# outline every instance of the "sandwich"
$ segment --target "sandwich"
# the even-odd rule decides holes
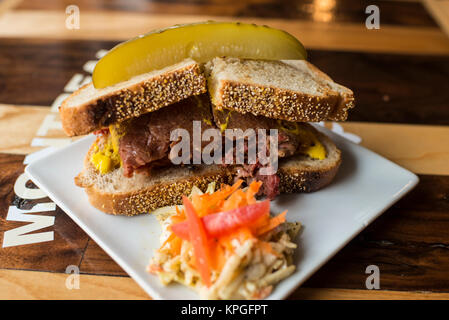
[[[150,212],[158,208],[182,203],[182,197],[196,188],[204,192],[211,183],[218,186],[241,180],[248,186],[255,181],[263,182],[257,195],[271,199],[282,193],[313,192],[331,183],[341,163],[341,153],[332,141],[308,122],[347,120],[348,112],[354,105],[354,97],[351,90],[337,83],[305,59],[305,51],[299,41],[283,31],[254,25],[207,22],[159,30],[116,46],[98,62],[93,75],[93,82],[84,86],[63,101],[60,111],[64,131],[70,136],[95,133],[96,139],[85,157],[83,171],[74,179],[77,185],[84,188],[93,206],[106,213],[124,215],[133,215]]]

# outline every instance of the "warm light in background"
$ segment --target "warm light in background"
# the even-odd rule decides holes
[[[334,16],[336,4],[336,0],[314,0],[313,3],[307,6],[306,9],[311,15],[313,19],[314,20],[320,22],[329,22],[333,20]]]

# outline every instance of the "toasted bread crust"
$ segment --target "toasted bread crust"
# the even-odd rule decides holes
[[[206,77],[201,66],[193,60],[190,64],[152,76],[137,83],[127,84],[82,103],[75,102],[78,96],[89,95],[100,92],[93,89],[92,84],[87,84],[65,99],[59,109],[63,128],[66,134],[70,136],[86,134],[112,124],[153,111],[177,102],[188,97],[201,94],[207,92]],[[325,120],[341,121],[346,120],[349,109],[354,107],[354,97],[352,91],[333,82],[331,78],[310,63],[305,62],[310,73],[321,80],[331,82],[341,90],[336,91],[325,87],[321,95],[316,95],[299,92],[267,85],[262,85],[242,80],[227,80],[209,81],[209,90],[213,104],[219,109],[230,109],[242,113],[250,113],[288,121],[313,122]]]
[[[327,136],[314,129],[315,133],[320,141],[325,145],[328,153],[332,153],[335,159],[327,164],[318,168],[306,167],[299,170],[294,165],[294,159],[286,159],[281,162],[278,172],[278,176],[280,177],[280,193],[312,192],[316,191],[330,184],[336,175],[341,164],[341,152]]]
[[[84,170],[75,179],[76,185],[84,188],[92,205],[98,209],[109,214],[130,216],[150,212],[160,207],[182,203],[182,195],[189,195],[194,185],[204,191],[210,182],[215,182],[218,188],[222,183],[231,184],[236,174],[236,168],[217,165],[203,165],[195,166],[194,170],[181,166],[175,166],[157,171],[156,176],[141,176],[144,182],[148,182],[159,177],[168,177],[161,182],[153,183],[149,186],[138,187],[134,190],[128,190],[120,192],[110,192],[103,190],[87,177],[93,174],[98,175],[89,160],[94,148],[93,144],[86,157],[84,163]],[[341,163],[341,153],[328,137],[311,127],[318,138],[325,146],[331,160],[312,160],[305,156],[294,156],[280,161],[278,172],[280,179],[280,193],[312,192],[327,186],[334,178]],[[305,163],[313,161],[313,165]]]
[[[331,183],[338,171],[341,161],[331,166],[317,170],[303,171],[286,170],[281,167],[278,173],[280,180],[280,193],[287,193],[313,192],[323,188]]]
[[[299,122],[314,122],[326,120],[342,121],[346,120],[349,109],[354,107],[354,96],[351,90],[334,82],[329,76],[307,61],[301,61],[300,66],[305,69],[316,82],[319,87],[320,94],[307,93],[301,89],[297,90],[288,89],[280,84],[278,80],[274,81],[267,80],[260,74],[256,77],[257,71],[245,71],[252,75],[248,76],[241,74],[237,76],[227,75],[228,72],[232,74],[235,62],[239,66],[238,70],[254,69],[261,68],[250,60],[240,60],[232,58],[216,58],[206,65],[206,70],[208,78],[208,88],[211,95],[212,103],[219,109],[227,109],[234,110],[240,113],[250,113],[276,119]],[[277,61],[267,63],[266,73],[269,67],[287,68],[289,70],[300,70],[297,61]]]
[[[194,95],[198,95],[206,92],[206,81],[199,64],[191,64],[183,68],[164,73],[133,85],[113,92],[104,96],[97,100],[93,100],[74,107],[69,106],[70,101],[93,84],[87,84],[75,92],[64,101],[59,109],[63,128],[67,135],[72,136],[86,134],[99,129],[113,123],[120,122],[129,118],[137,117],[145,113],[155,111],[161,108],[172,104]]]
[[[94,207],[106,213],[117,215],[124,215],[131,216],[152,211],[163,206],[182,204],[182,196],[190,194],[194,185],[205,192],[209,183],[214,182],[219,186],[223,183],[228,184],[232,182],[232,176],[225,171],[218,168],[215,172],[210,172],[199,176],[193,175],[188,178],[178,180],[171,183],[166,183],[157,185],[128,193],[105,193],[98,189],[94,185],[84,188],[87,194],[90,202]],[[82,173],[75,178],[81,184],[78,186],[84,186],[80,182],[82,179]]]
[[[327,95],[323,97],[297,93],[293,91],[272,87],[255,85],[232,81],[221,81],[218,90],[217,98],[213,101],[217,108],[234,110],[241,113],[251,113],[255,115],[260,115],[272,118],[298,122],[315,122],[326,120],[342,121],[346,120],[348,114],[348,110],[354,106],[354,97],[350,95],[338,96],[340,95]]]
[[[355,99],[352,90],[345,88],[346,90],[339,95],[337,102],[326,120],[337,121],[345,121],[348,116],[348,110],[355,107]],[[333,81],[328,75],[319,69],[311,63],[307,62],[309,69],[322,78],[329,81]],[[308,119],[304,121],[309,121]]]

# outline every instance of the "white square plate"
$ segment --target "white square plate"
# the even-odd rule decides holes
[[[295,259],[297,268],[294,274],[280,283],[269,297],[271,299],[281,299],[285,298],[315,272],[370,223],[417,184],[418,180],[416,175],[380,156],[324,128],[316,126],[319,130],[324,131],[335,142],[342,152],[343,160],[340,170],[331,185],[315,193],[305,194],[282,195],[273,203],[273,212],[280,212],[288,208],[288,221],[299,221],[305,226],[298,240],[299,247]],[[156,276],[148,274],[145,269],[155,249],[159,247],[160,226],[154,216],[142,215],[134,217],[114,216],[103,213],[91,206],[83,189],[76,187],[73,178],[82,170],[83,160],[94,139],[91,135],[43,157],[26,166],[26,171],[30,178],[130,275],[151,297],[161,299],[199,299],[195,292],[180,285],[163,286]]]

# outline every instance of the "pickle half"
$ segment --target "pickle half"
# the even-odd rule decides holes
[[[154,31],[122,43],[111,49],[97,64],[94,70],[92,80],[95,88],[103,88],[129,79],[137,75],[164,68],[190,58],[201,63],[206,62],[217,56],[229,56],[248,59],[285,60],[291,59],[295,60],[306,59],[306,51],[303,46],[295,37],[284,31],[264,26],[259,26],[254,24],[219,22],[208,21],[208,22],[180,25]]]

